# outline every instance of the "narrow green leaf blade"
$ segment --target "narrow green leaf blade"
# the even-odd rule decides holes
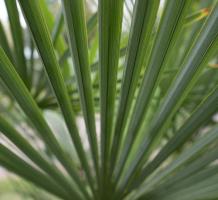
[[[55,180],[57,184],[61,184],[64,190],[69,194],[74,196],[79,199],[80,198],[75,189],[66,177],[60,173],[56,167],[52,165],[33,147],[32,146],[22,135],[22,134],[17,131],[1,116],[0,117],[0,131],[11,141],[26,155],[38,166],[48,174],[51,178]]]
[[[153,49],[150,59],[148,63],[148,67],[145,73],[141,88],[138,96],[136,102],[134,109],[128,129],[126,138],[124,148],[122,152],[120,161],[116,170],[118,178],[119,178],[127,160],[129,153],[130,152],[142,123],[149,104],[156,88],[158,84],[159,78],[164,68],[164,64],[183,26],[185,19],[186,14],[188,9],[191,2],[190,0],[186,1],[174,0],[176,1],[168,1],[165,8],[160,24],[155,41]]]
[[[105,182],[108,177],[107,171],[108,173],[110,151],[112,136],[114,117],[114,111],[116,92],[116,86],[118,65],[120,49],[120,43],[122,23],[123,9],[123,0],[99,0],[99,60],[100,82],[100,104],[101,126],[101,147],[102,165],[102,169],[103,187],[107,187]]]
[[[0,162],[4,167],[13,172],[33,183],[45,190],[59,197],[70,200],[71,199],[66,192],[48,177],[27,163],[12,152],[7,148],[1,144],[0,145]]]
[[[8,39],[7,39],[5,31],[3,27],[3,25],[0,21],[0,44],[1,46],[4,50],[11,61],[12,63],[14,62],[14,58],[13,58],[9,43],[8,44]]]
[[[88,179],[90,183],[92,183],[91,179],[92,179],[86,155],[76,126],[75,119],[71,103],[63,77],[61,73],[61,70],[56,58],[50,34],[43,15],[41,10],[39,2],[37,0],[29,1],[23,0],[19,0],[22,9],[28,25],[31,31],[37,47],[45,68],[48,75],[49,79],[63,114],[65,121],[70,133],[76,149]],[[92,187],[94,185],[89,185]]]
[[[94,106],[92,94],[91,74],[89,65],[88,44],[86,25],[84,9],[84,0],[77,0],[73,1],[63,0],[65,19],[67,24],[68,34],[68,38],[70,45],[71,54],[73,59],[74,65],[74,69],[76,77],[82,108],[83,113],[86,126],[86,130],[88,137],[91,149],[93,159],[97,178],[99,178],[99,160],[97,140],[95,123]],[[90,184],[94,184],[91,181]]]
[[[111,156],[111,160],[112,170],[113,170],[117,158],[122,137],[124,129],[130,109],[138,82],[139,76],[145,60],[146,55],[148,58],[148,44],[151,39],[151,34],[153,29],[153,25],[155,22],[160,1],[158,0],[153,1],[149,0],[142,0],[144,1],[137,0],[135,4],[133,20],[131,27],[130,36],[130,40],[128,46],[127,55],[125,63],[125,68],[124,79],[122,83],[121,94],[119,104],[117,117],[115,126],[114,137]]]
[[[9,18],[11,31],[14,45],[14,60],[16,65],[15,66],[17,70],[17,71],[25,83],[27,87],[29,86],[27,72],[27,67],[25,58],[24,53],[24,41],[23,37],[22,28],[20,21],[17,4],[15,0],[5,0],[5,4],[7,9],[8,15]]]
[[[22,81],[14,68],[7,57],[1,47],[0,49],[0,76],[7,86],[15,98],[22,109],[32,122],[40,135],[43,139],[50,149],[56,156],[66,169],[72,177],[77,183],[80,187],[80,188],[86,195],[86,191],[75,170],[73,161],[69,159],[67,155],[64,153],[56,139],[53,134],[48,125],[45,121],[40,110]]]
[[[187,55],[182,65],[181,71],[175,79],[171,86],[168,93],[162,103],[162,104],[153,119],[149,128],[147,135],[142,143],[140,147],[141,151],[138,153],[137,157],[130,167],[121,186],[122,190],[126,188],[126,184],[133,179],[136,174],[138,173],[138,169],[142,167],[145,158],[149,155],[151,146],[154,144],[155,140],[160,134],[167,125],[167,121],[170,120],[172,115],[181,104],[196,81],[199,74],[207,63],[217,50],[218,40],[218,26],[215,25],[218,23],[218,5],[217,3],[207,21],[204,25],[199,35],[191,49]]]
[[[196,110],[178,131],[174,137],[164,146],[158,154],[143,170],[138,178],[136,187],[158,167],[169,155],[183,145],[192,134],[194,134],[197,129],[209,118],[215,113],[217,112],[218,108],[218,89],[215,89],[212,93],[212,94],[208,96]]]

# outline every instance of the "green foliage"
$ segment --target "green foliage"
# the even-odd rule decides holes
[[[0,165],[28,182],[12,177],[13,187],[22,199],[74,199],[119,200],[123,199],[166,200],[201,200],[218,199],[218,127],[215,118],[218,112],[218,56],[218,0],[163,0],[100,0],[96,1],[86,0],[62,0],[61,2],[41,0],[5,0],[9,21],[11,37],[1,21],[0,26]],[[0,198],[14,198],[9,194],[12,186],[7,182],[4,196],[0,193]],[[25,17],[27,28],[21,26],[21,14]],[[27,48],[30,55],[25,54]]]

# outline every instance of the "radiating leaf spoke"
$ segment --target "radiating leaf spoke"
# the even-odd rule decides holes
[[[70,196],[66,193],[65,193],[61,187],[60,187],[55,183],[48,177],[42,173],[31,166],[8,149],[1,144],[0,145],[0,163],[8,169],[18,174],[42,188],[62,198],[70,200]],[[13,164],[16,163],[16,165]]]
[[[162,149],[152,162],[148,164],[145,169],[144,168],[139,177],[140,181],[144,179],[148,176],[168,157],[171,153],[177,149],[184,143],[185,143],[190,136],[195,133],[196,130],[199,129],[202,124],[215,113],[217,112],[218,108],[218,89],[215,89],[210,96],[207,97],[203,102],[185,123],[177,132],[173,138],[168,142],[166,146],[162,148]]]
[[[101,127],[101,153],[102,181],[104,193],[106,192],[106,188],[110,189],[108,183],[109,160],[112,137],[113,126],[114,118],[115,100],[116,96],[116,86],[118,66],[119,60],[120,46],[121,30],[122,26],[123,6],[123,0],[113,1],[105,0],[99,0],[99,38],[99,60],[100,82],[100,105]],[[109,190],[105,195],[106,196],[111,195]]]
[[[115,127],[113,144],[112,149],[111,157],[112,163],[111,163],[113,171],[119,151],[118,151],[120,146],[123,133],[124,129],[131,106],[135,92],[138,82],[139,76],[145,60],[145,57],[149,57],[148,55],[149,53],[148,44],[151,39],[151,35],[155,21],[160,1],[158,0],[152,1],[146,0],[141,1],[136,1],[135,6],[133,20],[130,35],[130,40],[128,46],[127,55],[125,63],[125,68],[124,79],[122,83],[121,95],[119,105],[117,117]]]
[[[22,29],[19,16],[17,4],[15,0],[5,0],[5,5],[6,5],[10,23],[10,26],[12,34],[14,49],[14,61],[16,65],[15,66],[17,71],[25,83],[28,88],[29,85],[27,75],[27,69],[26,62],[24,54],[24,43]]]
[[[89,63],[87,34],[86,27],[83,1],[79,0],[73,1],[63,0],[64,9],[65,17],[68,29],[68,39],[70,43],[71,54],[73,59],[78,88],[83,112],[86,125],[86,128],[91,148],[94,164],[96,170],[96,174],[99,180],[99,161],[97,139],[96,134],[95,121],[93,100],[92,93],[92,87],[90,73]],[[94,184],[91,181],[90,184]]]
[[[55,180],[57,184],[61,183],[69,194],[74,196],[78,198],[79,199],[80,198],[75,190],[75,189],[66,177],[60,173],[56,167],[51,165],[46,159],[41,156],[21,134],[22,133],[17,132],[4,118],[0,116],[0,131],[9,139],[25,154],[37,165],[48,174]]]
[[[126,175],[121,187],[123,190],[131,179],[133,179],[134,175],[138,173],[137,169],[141,168],[150,151],[151,146],[153,145],[158,135],[160,138],[160,133],[162,133],[167,126],[167,122],[176,110],[188,93],[193,86],[197,79],[197,78],[205,65],[214,54],[217,48],[218,32],[218,27],[214,25],[218,22],[218,5],[216,5],[195,42],[191,49],[187,55],[181,67],[181,71],[176,78],[169,89],[169,93],[166,95],[160,108],[157,112],[152,121],[148,131],[140,147],[140,151],[137,156],[135,160],[131,165]],[[139,100],[143,100],[144,93],[141,93],[141,96],[139,93]],[[147,78],[151,79],[151,75]],[[149,94],[146,92],[146,96]]]
[[[87,191],[82,187],[82,184],[75,170],[73,161],[69,159],[60,146],[49,127],[42,116],[42,114],[35,102],[22,81],[16,72],[14,68],[7,57],[2,49],[0,49],[0,75],[3,80],[7,85],[9,89],[17,101],[18,103],[25,113],[30,119],[34,125],[40,135],[51,150],[57,157],[63,165],[73,178],[80,186],[83,190],[83,192]]]

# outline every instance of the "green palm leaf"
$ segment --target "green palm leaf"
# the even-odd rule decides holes
[[[191,200],[209,200],[218,198],[218,146],[218,127],[217,123],[218,101],[217,55],[218,49],[218,0],[199,1],[181,0],[60,0],[4,0],[9,21],[0,21],[0,165],[29,182],[28,187],[24,185],[23,191],[15,185],[16,192],[25,193],[24,199],[36,199],[117,200]],[[27,27],[22,26],[21,17],[25,18]],[[20,179],[11,177],[21,184]]]

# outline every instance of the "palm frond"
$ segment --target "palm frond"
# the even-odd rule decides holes
[[[4,22],[0,22],[0,165],[31,183],[24,186],[25,194],[36,200],[40,198],[77,199],[137,200],[141,199],[158,200],[201,200],[218,199],[218,156],[218,128],[217,124],[218,100],[217,56],[218,48],[218,0],[199,1],[183,0],[86,0],[64,0],[60,1],[34,0],[4,0],[7,9],[9,30]],[[22,26],[21,17],[25,18],[27,27]],[[46,195],[36,195],[43,189]]]

